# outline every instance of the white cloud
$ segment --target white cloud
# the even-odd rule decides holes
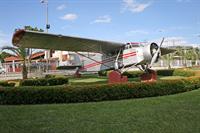
[[[77,19],[78,17],[78,15],[71,13],[67,14],[63,15],[65,16],[60,17],[60,19],[65,20],[72,21]]]
[[[98,23],[110,23],[112,19],[111,18],[109,15],[103,15],[105,16],[100,16],[95,20],[91,22],[91,24]]]
[[[125,34],[128,36],[141,35],[145,35],[149,34],[149,32],[144,30],[132,30],[130,31],[129,31]]]
[[[66,5],[64,4],[60,5],[55,9],[60,10],[64,10],[66,7]]]
[[[146,3],[140,3],[135,0],[123,0],[123,8],[122,12],[126,11],[127,10],[131,11],[133,13],[138,13],[143,12],[146,8],[150,6],[152,4],[150,2]]]

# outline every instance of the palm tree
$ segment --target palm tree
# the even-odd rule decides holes
[[[5,50],[12,51],[10,52],[14,53],[14,55],[19,57],[22,61],[22,77],[23,79],[27,79],[28,71],[27,72],[26,61],[29,59],[26,59],[30,56],[28,56],[29,52],[28,54],[28,49],[20,47],[16,48],[17,47],[6,46],[2,48],[3,52]]]
[[[0,55],[0,62],[3,63],[5,58],[11,56],[10,54],[5,52],[1,52]]]
[[[167,65],[168,69],[171,69],[171,65],[173,60],[173,54],[171,53],[163,56],[162,55],[162,59],[166,61],[167,61]]]
[[[200,54],[200,49],[197,47],[194,48],[195,60],[195,65],[198,66],[199,65],[198,62],[199,64]]]

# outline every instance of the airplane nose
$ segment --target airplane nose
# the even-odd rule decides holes
[[[155,43],[151,43],[150,48],[151,56],[153,57],[157,50],[158,50],[159,46]]]

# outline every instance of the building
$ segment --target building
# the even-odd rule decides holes
[[[6,70],[6,72],[21,72],[22,68],[22,59],[20,57],[16,56],[13,55],[13,56],[8,57],[3,60],[5,61],[2,65]],[[44,59],[44,52],[39,52],[32,54],[30,58],[33,63],[36,63],[41,60]]]

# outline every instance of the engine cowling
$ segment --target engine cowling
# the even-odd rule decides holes
[[[154,42],[150,44],[149,44],[145,46],[144,45],[143,51],[144,61],[148,63],[149,65],[151,62],[152,58],[157,50],[158,50],[159,46],[155,43]],[[157,58],[157,62],[159,57],[159,55]]]

